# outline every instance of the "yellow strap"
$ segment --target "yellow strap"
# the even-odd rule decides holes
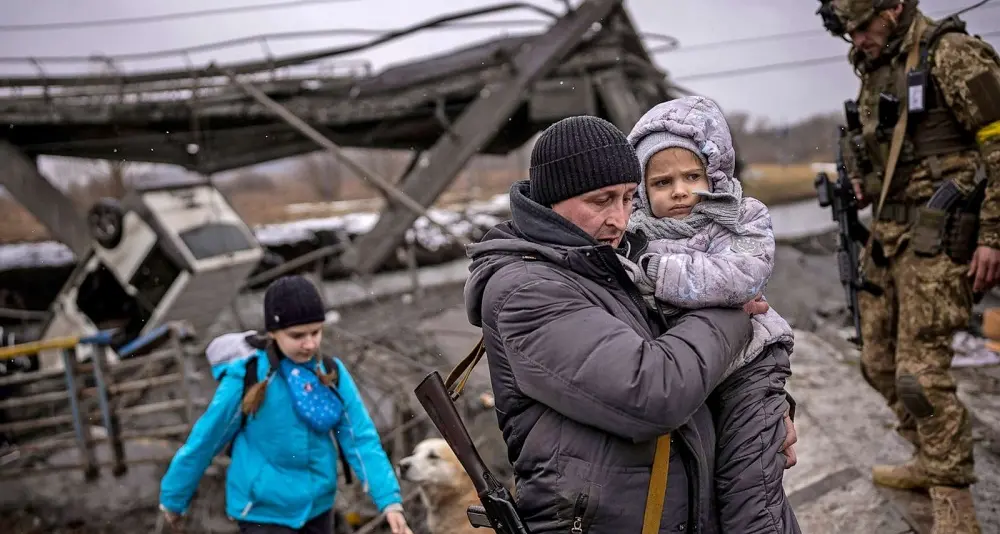
[[[642,534],[654,534],[658,532],[662,516],[665,500],[668,476],[671,442],[669,434],[657,438],[651,475],[644,514]],[[484,341],[482,336],[469,354],[451,370],[445,382],[452,400],[456,400],[461,394],[470,377],[473,370],[485,353]]]
[[[983,145],[997,137],[1000,136],[1000,121],[996,121],[978,130],[976,134],[977,141],[979,145]]]
[[[893,178],[908,122],[908,98],[906,98],[903,106],[901,115],[895,126],[885,171],[882,188],[879,200],[875,210],[871,233],[865,247],[869,251],[875,235],[874,228],[878,223],[888,190]],[[919,55],[919,49],[920,39],[925,28],[925,20],[921,17],[916,21],[912,39],[912,43],[906,60],[904,73],[908,73],[916,66]]]
[[[454,367],[445,381],[445,385],[448,389],[450,397],[454,401],[460,396],[470,377],[476,365],[485,353],[485,347],[482,335],[477,343],[467,356]]]
[[[80,336],[66,336],[64,337],[52,338],[35,341],[4,347],[0,347],[0,360],[6,360],[28,355],[47,350],[60,349],[64,350],[74,347],[79,344]]]
[[[642,534],[655,534],[659,531],[665,500],[668,476],[671,441],[670,434],[657,438],[653,462],[651,477],[648,490],[643,521]]]

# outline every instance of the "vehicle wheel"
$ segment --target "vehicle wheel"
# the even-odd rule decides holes
[[[109,198],[104,198],[95,203],[88,212],[87,218],[91,233],[98,244],[107,249],[113,249],[121,242],[123,234],[123,220],[125,211],[117,200]]]

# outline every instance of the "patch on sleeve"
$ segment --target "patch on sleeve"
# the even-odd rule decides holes
[[[739,254],[750,255],[759,255],[763,253],[763,247],[757,240],[746,237],[737,237],[732,243],[730,247],[731,250]]]
[[[979,113],[978,122],[984,126],[1000,121],[1000,77],[994,70],[981,73],[966,83],[969,94],[969,98]]]

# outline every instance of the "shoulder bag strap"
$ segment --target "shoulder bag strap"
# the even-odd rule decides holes
[[[350,485],[354,480],[353,473],[343,448],[337,441],[334,433],[331,433],[338,455],[342,470],[344,474],[345,484]],[[335,360],[331,357],[322,357],[324,367],[327,373],[333,373],[333,383],[330,387],[339,398],[340,394],[338,389],[340,380],[339,368]]]

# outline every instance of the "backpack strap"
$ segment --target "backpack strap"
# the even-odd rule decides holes
[[[328,373],[333,375],[332,385],[332,389],[339,397],[339,379],[340,381],[339,367],[333,357],[323,357],[322,360],[324,368]],[[346,455],[342,447],[334,440],[338,453],[339,459],[345,478],[345,483],[349,485],[353,483],[354,480],[351,468],[347,460]]]
[[[242,400],[253,386],[258,382],[258,360],[255,354],[247,358],[245,365],[245,373],[243,379],[243,389],[238,408],[240,411],[240,423],[237,434],[243,430],[247,421],[247,414],[242,412]],[[229,442],[224,450],[226,456],[232,457],[232,449],[235,438],[234,434],[234,438]],[[219,382],[221,382],[225,375],[225,370],[219,375]]]
[[[965,22],[960,19],[956,14],[935,22],[927,26],[922,33],[920,37],[920,57],[917,66],[918,69],[928,72],[929,63],[938,42],[940,38],[949,33],[960,33],[968,35]]]

